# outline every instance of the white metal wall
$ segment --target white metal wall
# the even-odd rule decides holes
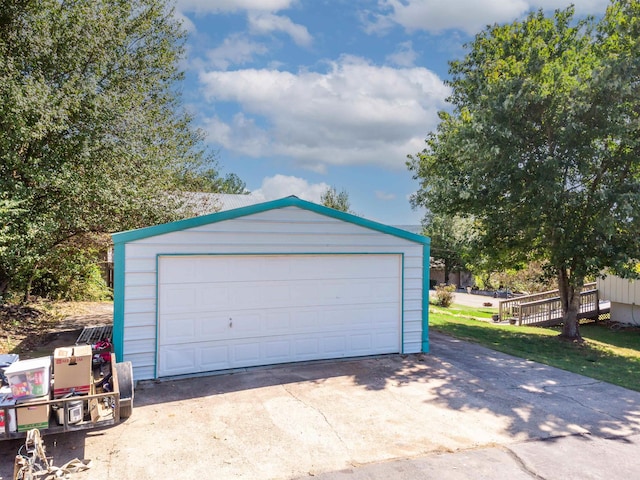
[[[394,236],[295,207],[286,207],[184,230],[165,234],[130,242],[125,245],[124,298],[124,334],[123,357],[134,364],[134,378],[138,380],[154,378],[156,357],[156,281],[157,255],[165,254],[320,253],[400,253],[404,256],[403,287],[403,353],[416,353],[421,351],[422,325],[422,262],[423,249],[422,245]]]
[[[599,291],[599,295],[601,299],[611,301],[611,320],[618,322],[640,325],[640,280],[634,280],[624,279],[616,276],[608,275],[606,278],[597,280],[597,287]]]

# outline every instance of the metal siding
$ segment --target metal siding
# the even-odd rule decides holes
[[[640,303],[640,281],[625,279],[612,275],[608,275],[606,278],[597,280],[597,286],[601,298],[613,302],[623,304],[636,304]]]
[[[419,267],[425,264],[424,247],[411,238],[403,238],[323,215],[294,207],[289,207],[255,213],[250,216],[231,219],[131,241],[126,244],[126,258],[122,262],[126,270],[121,277],[127,291],[124,303],[131,301],[131,305],[122,305],[121,316],[125,319],[123,337],[124,360],[134,361],[134,376],[137,380],[155,378],[156,346],[156,257],[161,254],[208,254],[347,253],[400,253],[404,254],[403,315],[404,319],[403,348],[404,353],[415,353],[424,350],[425,341],[423,327],[427,315],[424,311],[424,297],[428,297],[428,290],[422,290],[428,283],[428,272]],[[232,235],[220,235],[219,231],[236,232]],[[417,303],[422,298],[422,309]],[[426,262],[428,267],[428,248]]]

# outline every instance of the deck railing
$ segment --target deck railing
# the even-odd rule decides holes
[[[558,324],[562,322],[563,314],[561,299],[557,296],[553,298],[543,299],[519,304],[517,308],[513,310],[513,316],[519,325],[526,325],[549,326]],[[589,318],[593,317],[597,318],[599,314],[599,298],[597,288],[580,292],[580,304],[578,314],[578,318]]]
[[[500,320],[504,321],[511,317],[517,318],[519,314],[519,306],[524,303],[530,303],[548,299],[553,299],[559,296],[559,290],[552,290],[535,294],[527,295],[500,301],[499,306],[499,312]],[[597,284],[594,282],[585,284],[583,288],[583,292],[595,289]]]

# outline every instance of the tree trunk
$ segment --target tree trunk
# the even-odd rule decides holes
[[[579,327],[578,315],[580,304],[580,294],[585,280],[581,279],[570,278],[569,272],[565,269],[559,269],[558,280],[559,290],[563,314],[563,328],[560,337],[568,340],[582,342],[583,340],[580,334]]]
[[[25,287],[22,303],[25,304],[29,303],[31,299],[30,295],[33,282],[35,278],[39,264],[37,262],[36,264],[32,269]]]
[[[444,262],[444,283],[448,285],[449,284],[449,280],[450,270],[449,263],[446,259]]]
[[[5,295],[8,289],[10,283],[9,279],[3,279],[1,280],[0,281],[0,299]]]

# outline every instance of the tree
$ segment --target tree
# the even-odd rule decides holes
[[[180,185],[183,190],[191,192],[223,193],[228,194],[246,194],[250,193],[246,187],[246,183],[235,174],[231,173],[221,178],[219,171],[214,168],[208,168],[203,171],[188,170],[180,174]]]
[[[348,193],[344,190],[337,192],[336,188],[332,186],[325,191],[321,196],[321,204],[327,207],[331,208],[347,213],[351,213],[350,208],[350,203]]]
[[[214,159],[203,148],[201,133],[192,127],[192,118],[182,109],[177,84],[183,76],[177,67],[183,55],[184,33],[164,0],[80,0],[69,2],[54,0],[0,0],[0,193],[21,207],[12,216],[5,236],[10,242],[0,240],[0,285],[6,286],[11,282],[28,294],[37,270],[55,249],[82,235],[97,232],[110,232],[155,224],[175,219],[187,211],[180,207],[180,196],[167,193],[182,189],[184,171],[205,171]]]
[[[575,21],[573,7],[546,18],[542,12],[532,13],[523,21],[501,26],[491,26],[476,36],[463,60],[450,63],[452,95],[448,100],[453,106],[452,112],[440,112],[441,123],[427,138],[425,150],[410,158],[408,165],[421,187],[411,200],[439,214],[472,217],[483,255],[496,256],[506,266],[537,260],[545,262],[557,278],[563,309],[563,338],[581,340],[577,319],[579,296],[585,277],[598,275],[606,268],[629,275],[640,254],[640,98],[637,93],[640,76],[640,3],[636,0],[614,1],[598,23],[591,19]]]
[[[431,254],[434,258],[441,261],[444,266],[444,279],[445,283],[449,283],[449,273],[466,269],[467,259],[467,251],[470,244],[471,219],[455,216],[452,217],[430,213],[425,216],[423,223],[423,234],[431,238]]]

